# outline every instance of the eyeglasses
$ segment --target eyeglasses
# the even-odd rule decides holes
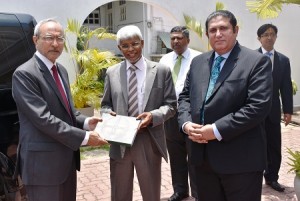
[[[271,37],[272,38],[276,37],[276,34],[274,33],[269,33],[271,34],[268,33],[264,33],[266,34],[262,34],[261,37],[266,38]]]
[[[65,42],[65,38],[61,36],[57,36],[57,37],[52,36],[48,35],[50,36],[45,36],[41,37],[45,42],[53,44],[52,43],[56,40],[57,43],[59,44],[63,44]]]
[[[125,51],[129,50],[130,48],[131,47],[135,49],[139,48],[141,44],[140,42],[135,42],[131,44],[124,44],[120,45],[120,48]]]

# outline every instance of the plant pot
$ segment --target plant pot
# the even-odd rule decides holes
[[[84,108],[76,108],[80,113],[84,115],[89,117],[94,116],[94,107],[86,107]]]
[[[294,179],[294,187],[295,193],[297,197],[298,200],[300,200],[300,176],[298,176],[296,175]]]

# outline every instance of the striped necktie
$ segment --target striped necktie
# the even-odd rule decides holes
[[[128,84],[129,84],[128,91],[128,115],[130,116],[134,116],[134,117],[138,116],[139,112],[138,107],[138,86],[136,72],[137,67],[133,65],[129,67],[130,71],[130,74]]]

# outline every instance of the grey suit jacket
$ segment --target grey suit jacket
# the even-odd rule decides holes
[[[37,56],[33,56],[29,61],[18,67],[13,76],[12,87],[13,97],[17,106],[20,124],[18,156],[18,160],[17,165],[23,180],[26,185],[55,185],[63,183],[68,175],[75,155],[78,170],[80,166],[79,148],[85,136],[85,131],[76,127],[82,128],[86,117],[82,115],[77,114],[73,106],[69,88],[69,84],[67,72],[65,68],[58,64],[58,71],[63,81],[64,85],[69,101],[71,108],[72,118],[68,113],[55,82],[51,74],[43,62]]]
[[[147,66],[144,97],[143,104],[143,112],[151,112],[153,116],[153,125],[147,128],[147,132],[149,132],[161,155],[167,160],[167,152],[166,145],[164,128],[163,126],[165,121],[173,116],[176,112],[176,96],[171,74],[170,69],[164,65],[146,60]],[[127,85],[126,62],[122,62],[109,68],[106,73],[104,94],[101,105],[101,112],[108,112],[113,111],[120,115],[128,115],[128,102]],[[110,158],[117,159],[121,158],[120,146],[118,145],[112,144],[110,150]]]
[[[179,104],[178,108],[179,114],[178,121],[181,128],[184,123],[188,121],[194,122],[199,124],[201,119],[200,112],[202,105],[204,108],[204,124],[215,124],[223,139],[221,141],[215,140],[210,141],[206,144],[192,143],[191,148],[191,162],[196,165],[201,165],[205,156],[214,170],[219,173],[226,174],[232,174],[259,171],[264,170],[266,163],[266,142],[263,121],[271,108],[272,92],[271,61],[266,57],[255,51],[241,46],[237,43],[232,50],[223,67],[218,78],[210,98],[204,103],[210,77],[211,68],[214,56],[214,51],[207,52],[194,58],[191,65],[190,70],[186,79],[184,88],[182,92],[179,96]]]

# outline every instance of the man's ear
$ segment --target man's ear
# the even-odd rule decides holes
[[[32,39],[35,45],[37,44],[38,37],[37,36],[33,36]]]
[[[118,49],[121,51],[122,51],[120,45],[118,45]]]

